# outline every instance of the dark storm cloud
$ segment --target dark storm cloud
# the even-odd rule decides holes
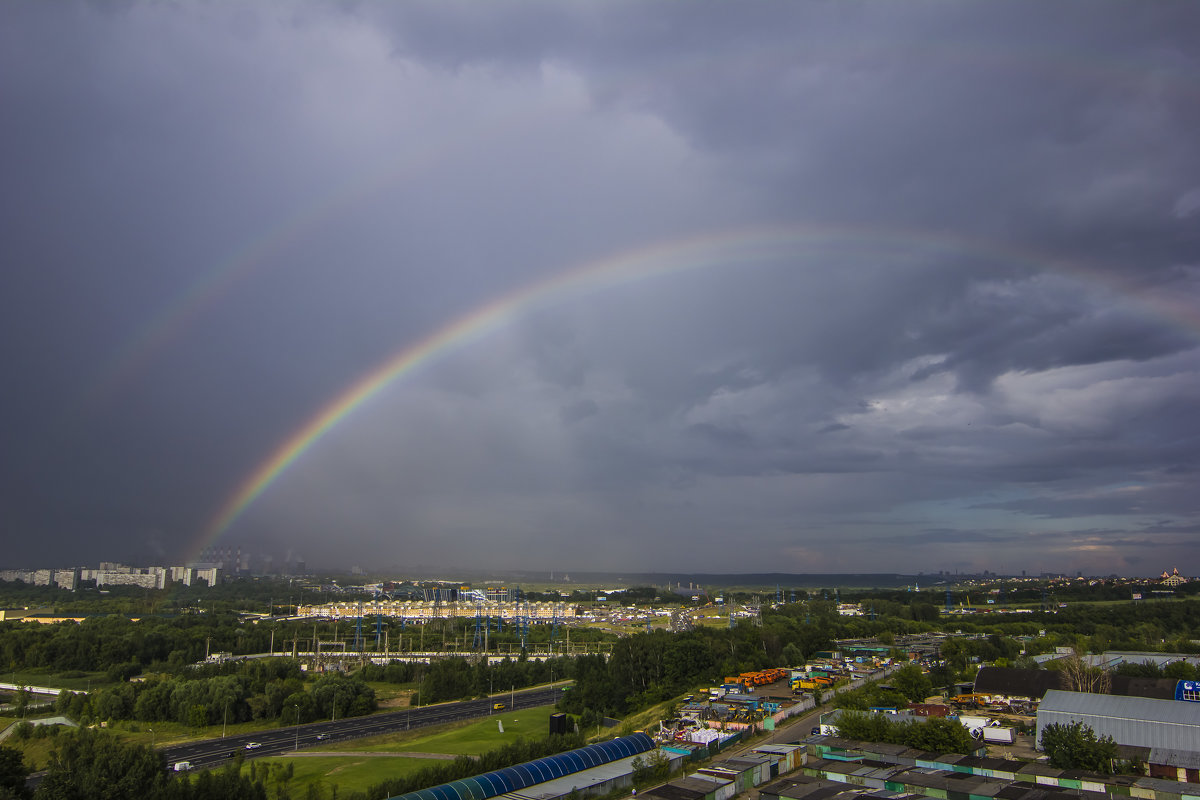
[[[1200,304],[1200,63],[1189,34],[1200,22],[1191,6],[1102,3],[923,4],[375,3],[174,6],[25,3],[0,7],[0,142],[7,164],[0,196],[0,366],[6,379],[0,399],[0,521],[14,561],[184,558],[228,498],[281,442],[381,362],[495,299],[584,265],[659,244],[739,231],[754,258],[544,298],[402,377],[322,438],[233,523],[227,540],[304,553],[310,563],[486,563],[493,566],[706,569],[721,542],[755,540],[785,569],[1096,569],[1135,564],[1142,538],[1164,559],[1194,558],[1198,510],[1186,484],[1197,468]],[[722,569],[761,571],[761,552],[722,559]],[[790,250],[766,234],[750,249],[754,230],[792,230]]]

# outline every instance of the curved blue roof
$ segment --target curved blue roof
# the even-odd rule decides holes
[[[538,759],[518,765],[394,797],[388,800],[484,800],[654,749],[654,742],[645,732],[631,735]]]

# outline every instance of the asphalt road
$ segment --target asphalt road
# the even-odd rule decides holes
[[[502,712],[493,709],[494,704],[503,702],[505,711],[537,707],[557,702],[563,687],[544,687],[482,699],[440,704],[360,717],[266,730],[251,734],[199,741],[161,748],[170,769],[178,762],[187,761],[196,769],[210,769],[224,764],[240,752],[247,758],[282,755],[303,748],[456,721],[483,717]],[[249,743],[258,743],[258,747],[247,749]]]

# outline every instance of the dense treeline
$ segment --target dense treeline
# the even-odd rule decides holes
[[[318,676],[308,692],[298,663],[290,659],[261,659],[243,663],[240,674],[211,676],[164,676],[98,689],[89,694],[62,691],[56,703],[56,710],[84,724],[100,720],[174,721],[193,727],[258,720],[280,720],[288,724],[328,717],[357,716],[370,713],[376,706],[374,691],[360,677],[329,673]]]
[[[1175,661],[1161,667],[1153,663],[1122,663],[1112,670],[1114,674],[1140,678],[1168,678],[1180,680],[1200,681],[1200,667],[1183,661]]]
[[[490,666],[485,660],[473,665],[467,659],[451,657],[438,660],[430,664],[415,664],[403,662],[393,662],[385,666],[366,664],[356,674],[364,680],[417,685],[411,702],[425,704],[470,698],[512,689],[524,688],[557,680],[564,680],[574,677],[575,659],[563,657],[539,661],[505,659]]]
[[[186,616],[169,619],[134,620],[112,616],[85,619],[82,623],[65,622],[49,625],[33,625],[17,621],[0,623],[0,662],[12,669],[38,669],[50,672],[94,670],[113,670],[115,678],[136,674],[145,666],[177,671],[204,658],[207,652],[224,651],[237,654],[265,652],[270,648],[271,630],[264,626],[240,625],[235,617]]]
[[[105,614],[140,615],[171,615],[189,613],[217,614],[234,611],[266,612],[272,608],[277,612],[283,612],[301,602],[345,601],[358,598],[362,594],[339,591],[334,584],[324,584],[319,592],[285,579],[253,578],[234,578],[209,587],[202,580],[190,586],[172,582],[164,589],[149,589],[133,586],[106,586],[100,591],[87,581],[74,591],[54,586],[33,586],[20,581],[0,581],[0,606],[42,608],[70,616]]]
[[[48,769],[32,798],[36,800],[74,800],[78,798],[140,798],[147,800],[267,800],[267,791],[263,783],[240,775],[240,760],[218,771],[201,773],[195,780],[182,779],[168,771],[164,755],[146,746],[129,744],[95,730],[79,729],[56,734]],[[21,798],[30,797],[21,780],[21,788],[6,796]],[[5,789],[0,784],[0,798]]]
[[[353,635],[353,625],[344,621],[243,623],[233,614],[202,615],[134,620],[115,616],[88,618],[79,623],[65,622],[49,625],[34,625],[19,621],[0,622],[0,663],[13,670],[31,670],[53,673],[105,670],[111,680],[125,680],[146,670],[180,674],[193,668],[210,652],[226,652],[239,655],[291,650],[296,642],[301,649],[308,648],[314,633],[323,641],[344,641]],[[456,619],[409,626],[403,635],[398,629],[390,640],[391,650],[467,650],[475,623],[472,619]],[[511,625],[503,633],[492,633],[489,642],[492,652],[503,646],[515,648],[519,640]],[[599,631],[571,631],[574,643],[616,638]],[[529,640],[544,643],[552,636],[551,625],[532,626]],[[365,636],[368,651],[376,644],[374,635]],[[202,669],[231,669],[205,665]]]
[[[622,715],[677,696],[703,683],[719,681],[721,677],[778,665],[787,661],[801,663],[818,650],[829,647],[832,641],[823,625],[805,623],[783,613],[764,616],[763,626],[744,623],[734,628],[702,628],[678,634],[656,631],[623,638],[617,642],[607,663],[600,656],[583,656],[577,659],[574,688],[564,696],[563,710],[582,715],[588,712],[610,715]]]

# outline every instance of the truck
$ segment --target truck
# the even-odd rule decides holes
[[[995,744],[1013,744],[1015,740],[1015,732],[1013,728],[1001,727],[986,727],[982,729],[982,741]]]
[[[973,738],[979,741],[995,744],[1013,744],[1015,740],[1015,729],[1002,726],[998,720],[977,716],[959,715],[959,722],[967,728]]]

